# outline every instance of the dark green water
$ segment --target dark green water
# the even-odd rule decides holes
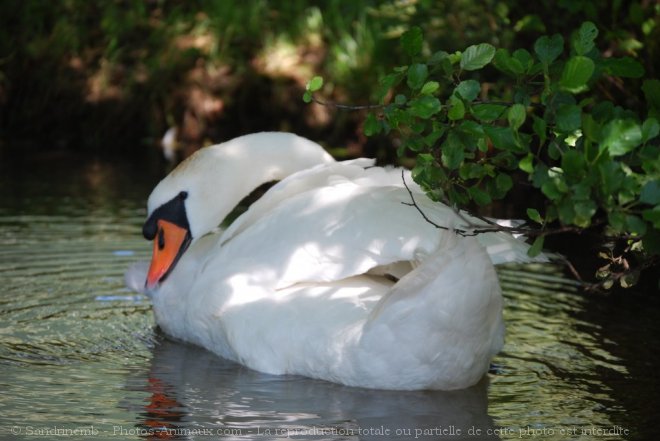
[[[499,271],[506,298],[507,342],[487,379],[469,390],[452,392],[386,392],[355,389],[297,377],[275,377],[254,372],[223,360],[204,350],[168,341],[155,330],[148,299],[124,289],[123,272],[133,261],[149,259],[149,245],[140,236],[146,198],[160,174],[140,165],[60,158],[31,162],[2,162],[0,171],[0,439],[215,439],[348,439],[553,439],[652,439],[659,398],[660,306],[632,292],[629,296],[612,298],[581,294],[551,267],[504,268]]]

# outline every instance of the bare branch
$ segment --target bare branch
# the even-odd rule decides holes
[[[381,104],[357,105],[349,105],[328,101],[324,101],[317,98],[313,95],[311,95],[311,100],[317,104],[324,106],[330,107],[334,107],[338,109],[345,110],[352,110],[350,111],[359,110],[363,110],[380,109],[385,107],[385,105]]]
[[[405,179],[405,172],[402,168],[401,174],[403,183],[411,199],[412,203],[407,203],[403,202],[404,205],[411,206],[415,207],[420,214],[424,219],[427,222],[432,225],[436,228],[449,231],[453,230],[444,226],[439,225],[430,220],[417,204],[414,197],[412,192],[409,187]]]

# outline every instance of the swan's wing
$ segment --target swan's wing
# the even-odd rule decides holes
[[[209,272],[222,268],[221,284],[229,297],[215,298],[213,285],[198,285],[194,290],[201,293],[198,311],[215,311],[216,317],[221,317],[230,347],[237,348],[233,357],[251,367],[270,373],[297,373],[357,385],[388,388],[463,387],[476,381],[487,368],[490,357],[502,344],[501,306],[497,278],[485,252],[473,237],[463,238],[448,230],[438,230],[424,219],[415,208],[407,205],[409,194],[401,187],[366,187],[347,181],[301,193],[283,202],[221,247],[221,253],[207,263],[200,279],[210,281]],[[393,285],[381,279],[363,275],[369,270],[402,261],[422,261],[421,265]],[[421,197],[417,202],[433,222],[452,221],[453,210]],[[205,346],[218,347],[212,340]],[[218,327],[209,321],[208,329]]]
[[[374,159],[359,158],[354,160],[320,165],[291,175],[274,186],[231,225],[222,237],[221,242],[227,242],[257,222],[270,216],[270,212],[294,197],[322,189],[327,189],[350,183],[359,188],[398,188],[398,198],[394,206],[389,203],[389,208],[374,206],[375,212],[370,216],[365,213],[360,222],[364,222],[363,226],[373,224],[384,216],[398,216],[405,208],[407,212],[405,217],[416,216],[419,223],[423,221],[422,215],[413,207],[401,207],[402,203],[411,204],[411,193],[415,202],[423,213],[436,224],[448,229],[457,228],[467,231],[471,229],[489,227],[487,223],[462,211],[460,217],[451,209],[443,204],[431,202],[421,189],[412,179],[408,170],[392,168],[372,167]],[[534,258],[526,256],[530,246],[522,238],[518,239],[505,232],[484,233],[477,236],[479,243],[483,246],[494,264],[513,262],[546,262],[550,259],[543,253]],[[508,220],[494,220],[499,224]]]
[[[386,382],[393,385],[404,380],[396,373],[405,372],[412,378],[424,379],[426,383],[413,386],[455,389],[476,382],[488,368],[490,358],[502,348],[504,336],[504,327],[502,315],[502,299],[497,276],[484,250],[475,239],[446,236],[446,241],[418,267],[399,281],[371,312],[360,340],[361,356],[369,360],[375,383],[390,375]],[[389,347],[398,347],[397,351],[389,351]]]
[[[246,276],[265,283],[267,278],[278,289],[304,282],[328,282],[363,274],[375,267],[402,261],[414,261],[436,250],[442,234],[454,234],[446,230],[438,230],[424,219],[415,208],[408,205],[409,196],[406,190],[398,187],[377,187],[361,186],[349,180],[338,180],[333,184],[299,193],[282,201],[223,245],[219,252],[205,266],[212,271],[217,264],[240,274],[245,267],[251,270]],[[456,221],[453,210],[435,203],[420,195],[417,204],[423,208],[430,219],[441,224],[450,224]]]

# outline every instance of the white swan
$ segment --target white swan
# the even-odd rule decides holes
[[[399,169],[376,168],[368,158],[336,163],[319,145],[295,135],[283,133],[258,133],[199,150],[158,184],[148,199],[148,218],[144,226],[145,238],[154,239],[154,253],[147,280],[157,324],[170,336],[199,345],[256,370],[274,374],[296,374],[356,386],[387,389],[459,389],[475,384],[488,369],[491,358],[503,345],[502,297],[492,261],[524,260],[528,245],[506,234],[496,233],[461,238],[450,231],[435,228],[412,206]],[[465,227],[451,209],[428,199],[405,171],[404,175],[419,207],[436,223],[452,227]],[[281,180],[225,231],[216,228],[242,198],[262,183]]]

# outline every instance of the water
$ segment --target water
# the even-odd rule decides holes
[[[633,294],[614,298],[576,293],[573,285],[550,267],[505,268],[499,271],[506,297],[507,342],[487,378],[471,389],[452,392],[392,392],[361,390],[293,376],[278,377],[261,374],[221,359],[204,350],[166,340],[155,328],[148,299],[124,289],[123,272],[130,263],[149,258],[149,245],[140,236],[145,200],[158,175],[133,165],[65,159],[1,165],[0,190],[0,439],[52,439],[61,437],[87,439],[213,439],[218,436],[236,440],[301,439],[336,440],[343,439],[552,439],[651,439],[657,406],[660,327],[660,309],[655,299]]]

